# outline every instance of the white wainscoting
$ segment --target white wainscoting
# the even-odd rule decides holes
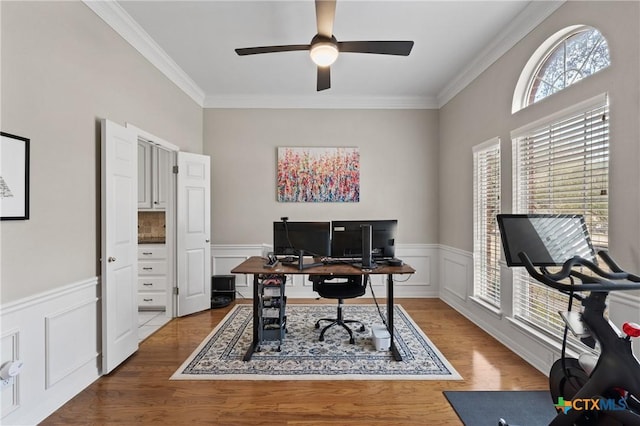
[[[403,244],[396,247],[396,256],[415,269],[416,273],[412,275],[394,276],[394,297],[420,297],[431,298],[439,296],[438,279],[438,246],[431,244]],[[228,275],[233,268],[251,256],[263,256],[272,249],[268,244],[257,244],[253,245],[211,245],[212,267],[215,275]],[[293,275],[288,277],[287,297],[296,298],[314,298],[318,295],[313,292],[311,284],[306,275]],[[241,297],[252,298],[252,276],[236,274],[236,289]],[[376,297],[386,297],[386,276],[378,275],[371,275],[372,283]],[[370,297],[370,289],[368,293],[366,297]]]
[[[271,249],[270,246],[263,244],[255,244],[253,245],[211,245],[211,267],[212,275],[232,275],[230,271],[248,258],[254,256],[261,256],[265,257]],[[235,281],[236,289],[241,297],[252,298],[252,277],[244,274],[235,274]]]
[[[548,374],[551,365],[559,356],[560,351],[557,343],[549,341],[542,335],[526,329],[511,317],[512,284],[511,286],[512,275],[506,265],[502,263],[501,283],[503,304],[501,313],[488,309],[472,299],[473,291],[473,254],[462,250],[440,245],[440,298],[459,312],[543,373]],[[612,293],[610,297],[610,319],[620,329],[623,322],[640,322],[640,297],[634,294]],[[635,353],[640,353],[640,339],[635,339],[634,346]]]
[[[98,378],[100,374],[99,366],[100,334],[98,317],[100,304],[98,278],[96,277],[14,302],[2,305],[0,319],[2,326],[0,364],[12,360],[18,359],[24,362],[23,370],[14,380],[12,385],[2,389],[2,424],[37,424]]]
[[[460,313],[543,373],[548,374],[549,369],[556,356],[554,345],[526,331],[509,317],[510,309],[505,309],[497,311],[490,309],[473,299],[473,253],[446,246],[440,246],[440,298]],[[509,278],[511,274],[502,274]],[[505,285],[510,287],[510,283]]]

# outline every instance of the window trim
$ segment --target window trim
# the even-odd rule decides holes
[[[521,140],[526,137],[532,132],[536,131],[543,127],[547,127],[566,120],[575,116],[587,113],[595,109],[604,107],[609,110],[608,95],[604,93],[578,103],[541,119],[535,121],[519,128],[511,132],[512,146],[512,211],[515,213],[527,213],[526,208],[521,210],[522,197],[527,197],[520,192],[521,187],[520,180],[522,173],[523,164],[519,161],[521,158]],[[513,290],[513,310],[512,317],[516,320],[528,324],[528,327],[542,327],[526,317],[522,317],[518,314],[521,298],[518,294],[520,285],[526,285],[527,282],[534,284],[548,291],[548,288],[530,278],[527,274],[522,271],[514,271],[512,284]],[[608,130],[608,135],[607,140],[610,148],[610,130]],[[551,208],[556,210],[560,206],[555,205]],[[546,315],[550,314],[549,310],[542,313]],[[522,281],[517,277],[522,274]],[[610,166],[608,162],[607,168],[610,170]],[[549,331],[550,336],[555,334]],[[609,203],[607,200],[607,210]]]
[[[570,106],[557,112],[527,124],[510,132],[511,141],[522,137],[531,131],[555,121],[557,121],[574,114],[579,113],[607,102],[607,93],[602,93],[593,97],[577,103]],[[514,165],[516,165],[514,157]],[[514,203],[514,208],[516,207]]]
[[[531,86],[540,68],[548,56],[559,44],[563,42],[572,35],[587,29],[595,29],[605,38],[600,30],[590,25],[579,24],[566,27],[558,31],[544,41],[533,53],[525,65],[517,81],[512,100],[512,114],[513,114],[533,104],[528,104],[528,97]]]
[[[497,212],[501,211],[501,141],[499,137],[495,137],[477,145],[472,148],[473,156],[473,260],[474,264],[473,273],[473,298],[483,305],[499,313],[501,308],[500,271],[501,273],[500,261],[502,250],[499,236],[496,224],[496,233],[497,243],[495,248],[497,257],[495,260],[498,280],[497,291],[498,301],[493,301],[488,298],[483,297],[476,291],[479,285],[478,281],[485,276],[477,269],[480,262],[479,256],[485,257],[485,253],[479,253],[478,249],[482,250],[486,249],[486,245],[479,243],[478,233],[480,224],[479,221],[478,209],[480,208],[478,192],[481,188],[479,187],[478,170],[480,155],[492,151],[497,151],[497,205]],[[480,285],[485,285],[484,281]]]

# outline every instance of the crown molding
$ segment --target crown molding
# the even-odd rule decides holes
[[[333,97],[299,96],[206,96],[203,91],[146,32],[116,1],[82,0],[84,3],[139,52],[199,105],[205,108],[271,108],[275,109],[300,108],[308,108],[327,109],[331,108],[348,109],[433,109],[437,108],[437,100],[433,98],[407,97]]]
[[[84,4],[96,14],[153,65],[197,103],[201,108],[204,103],[205,95],[203,91],[144,30],[116,1],[82,0]]]
[[[441,108],[519,41],[563,4],[566,0],[533,1],[484,49],[477,55],[475,60],[452,80],[436,97],[367,97],[269,96],[207,96],[204,92],[116,1],[81,0],[131,45],[200,106],[206,108],[306,108],[327,109],[331,108],[348,109],[436,109]]]
[[[204,108],[245,108],[268,109],[289,109],[294,108],[317,109],[438,109],[436,98],[420,97],[368,97],[346,96],[333,96],[327,97],[317,96],[206,96],[204,103]]]
[[[437,96],[438,109],[442,107],[466,87],[473,82],[476,78],[543,21],[565,3],[565,0],[553,0],[551,1],[531,1],[523,11],[495,38],[493,42],[487,45],[465,69],[454,78]]]

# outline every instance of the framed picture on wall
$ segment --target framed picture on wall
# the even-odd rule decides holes
[[[354,147],[278,147],[277,176],[277,201],[282,202],[359,202],[360,190],[360,162],[359,149]]]
[[[29,218],[29,139],[0,131],[0,220],[25,220]]]

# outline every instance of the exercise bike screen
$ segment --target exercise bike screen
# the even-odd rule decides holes
[[[527,254],[534,266],[556,266],[561,265],[567,260],[575,256],[579,256],[593,261],[595,253],[582,215],[502,214],[497,217],[507,264],[510,267],[525,266],[519,257],[519,253],[523,252]]]

